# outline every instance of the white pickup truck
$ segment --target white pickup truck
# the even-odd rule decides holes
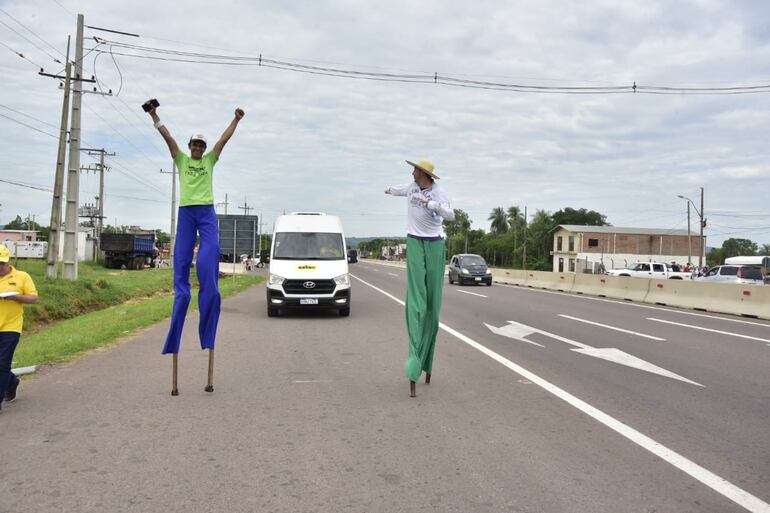
[[[639,277],[655,279],[676,279],[678,280],[691,279],[691,273],[687,272],[681,272],[673,271],[670,266],[662,262],[639,262],[634,264],[627,269],[614,269],[607,271],[607,275],[625,277]]]

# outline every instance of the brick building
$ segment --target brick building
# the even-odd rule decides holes
[[[671,230],[640,228],[627,228],[608,226],[559,225],[552,230],[554,238],[552,251],[554,272],[601,272],[601,268],[607,269],[624,268],[638,261],[650,261],[675,262],[684,266],[688,261],[697,265],[699,255],[703,254],[703,260],[705,264],[705,236],[703,242],[697,233],[688,234],[687,230]]]

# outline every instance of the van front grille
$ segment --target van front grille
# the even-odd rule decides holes
[[[283,284],[283,289],[286,294],[303,294],[307,295],[330,294],[334,292],[335,286],[334,280],[286,280]]]

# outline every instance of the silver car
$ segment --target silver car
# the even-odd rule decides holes
[[[751,284],[763,284],[763,276],[761,268],[757,266],[735,265],[724,265],[711,268],[704,276],[695,279],[698,281],[706,281],[724,283]]]

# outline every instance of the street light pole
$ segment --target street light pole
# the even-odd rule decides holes
[[[688,239],[690,233],[689,208],[691,204],[693,208],[698,215],[700,220],[700,235],[699,268],[703,269],[703,259],[705,251],[705,243],[703,235],[703,231],[706,224],[703,214],[703,205],[704,197],[703,199],[704,190],[701,186],[701,208],[699,211],[691,199],[682,195],[678,195],[679,198],[688,200]]]

